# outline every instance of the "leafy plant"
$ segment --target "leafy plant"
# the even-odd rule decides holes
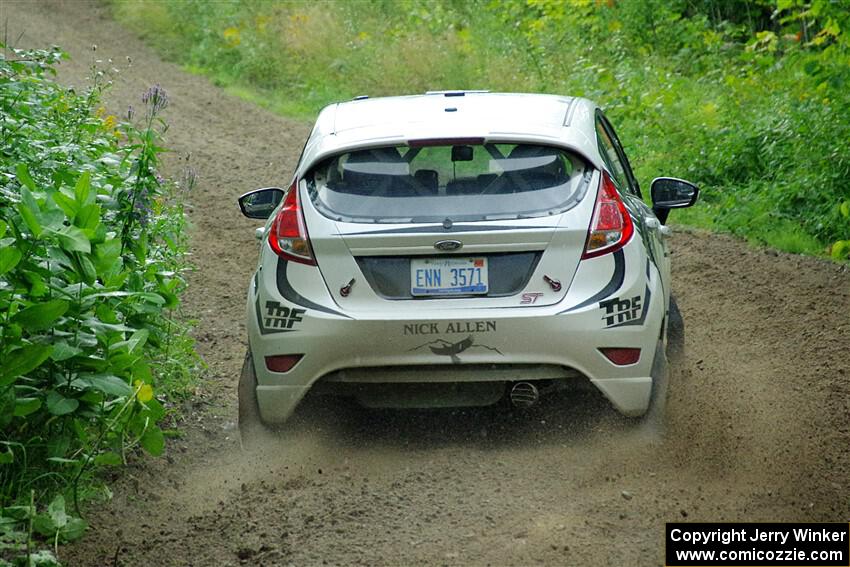
[[[850,259],[850,238],[843,240],[839,240],[833,243],[831,247],[831,256],[833,259],[838,261]],[[850,234],[850,200],[846,200],[841,202],[838,207],[840,215],[845,219],[848,230],[847,234]]]
[[[144,113],[138,122],[120,121],[96,106],[105,84],[102,73],[94,69],[92,89],[82,95],[63,88],[46,77],[63,55],[59,50],[12,50],[0,59],[0,265],[0,445],[0,514],[15,521],[15,504],[22,494],[35,494],[26,514],[35,532],[52,539],[55,544],[80,536],[86,524],[66,513],[62,492],[70,491],[79,517],[79,491],[83,478],[97,467],[121,465],[136,446],[155,456],[164,451],[164,437],[160,424],[168,411],[154,390],[175,393],[168,378],[195,362],[184,324],[174,320],[180,293],[185,287],[183,193],[156,173],[166,125],[159,116],[169,103],[166,92],[157,85],[142,95]],[[35,507],[50,499],[46,513],[34,514]]]
[[[0,509],[0,567],[19,565],[29,567],[61,567],[57,558],[59,541],[74,541],[83,535],[86,526],[85,522],[66,513],[62,496],[57,496],[50,504],[45,512],[38,513],[34,500],[34,492],[30,492],[30,499],[26,505],[8,506]],[[53,549],[40,548],[33,540],[33,535],[37,530],[52,540]],[[4,555],[13,559],[14,563],[10,563],[3,558]]]

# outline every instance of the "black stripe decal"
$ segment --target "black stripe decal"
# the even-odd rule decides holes
[[[624,251],[621,249],[613,253],[614,265],[614,271],[611,279],[604,288],[594,295],[581,303],[559,313],[564,313],[576,310],[592,304],[604,298],[609,296],[619,289],[623,283],[625,274],[625,264]]]
[[[313,302],[305,298],[292,288],[287,276],[286,271],[288,262],[280,257],[278,261],[276,274],[278,291],[284,298],[290,302],[303,307],[351,319],[352,318],[339,312]]]

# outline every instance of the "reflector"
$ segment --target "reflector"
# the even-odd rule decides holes
[[[600,352],[614,364],[620,366],[628,365],[637,363],[640,358],[641,348],[599,348]]]
[[[273,372],[285,373],[292,369],[301,359],[304,355],[300,354],[292,354],[290,355],[284,355],[266,356],[265,359],[267,369]]]

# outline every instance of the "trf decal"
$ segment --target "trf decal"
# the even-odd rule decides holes
[[[302,322],[302,316],[307,310],[296,308],[290,308],[274,301],[265,302],[266,314],[263,318],[263,325],[267,330],[282,329],[292,329],[295,324]]]
[[[609,327],[630,322],[639,318],[642,308],[642,296],[636,296],[630,299],[613,298],[599,303],[600,308],[605,310],[603,317],[606,327]]]

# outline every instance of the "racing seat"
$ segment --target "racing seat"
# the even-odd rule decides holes
[[[487,193],[494,194],[503,194],[530,191],[551,187],[564,183],[568,181],[559,150],[543,146],[523,145],[518,145],[508,154],[508,159],[537,158],[544,158],[551,157],[551,160],[539,166],[505,172],[487,188]]]
[[[438,174],[436,170],[420,169],[415,172],[413,176],[414,179],[423,194],[432,195],[437,195],[439,189]]]
[[[377,173],[369,173],[345,168],[349,164],[388,163],[404,163],[402,156],[396,148],[389,147],[355,151],[349,154],[348,158],[343,166],[342,187],[345,193],[357,195],[376,195],[384,193],[392,193],[392,190],[397,183],[396,176]]]

